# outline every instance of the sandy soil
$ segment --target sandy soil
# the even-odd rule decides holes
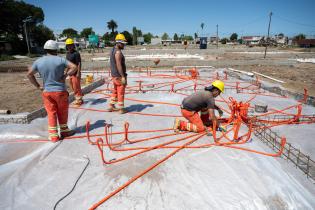
[[[41,92],[32,85],[26,77],[26,72],[16,72],[12,73],[0,73],[0,110],[11,110],[12,113],[31,112],[42,107],[42,101]],[[71,92],[68,84],[68,91]],[[37,81],[41,84],[41,80]]]

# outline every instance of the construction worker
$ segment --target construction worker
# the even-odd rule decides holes
[[[127,76],[126,69],[125,58],[122,52],[126,43],[126,39],[124,35],[122,34],[117,34],[115,41],[116,43],[112,50],[110,54],[110,66],[113,84],[113,88],[111,98],[110,105],[108,111],[115,111],[117,110],[122,114],[126,113],[126,109],[124,107],[124,98],[125,90],[127,83]],[[117,105],[117,107],[114,106]]]
[[[199,132],[197,133],[204,132],[207,128],[205,127],[212,126],[214,121],[219,129],[219,122],[214,112],[215,108],[219,112],[220,117],[223,115],[223,111],[219,107],[215,105],[215,101],[214,98],[218,96],[222,92],[224,91],[224,84],[221,80],[216,80],[210,85],[212,86],[207,87],[202,91],[193,94],[185,98],[182,103],[181,108],[181,114],[190,122],[182,121],[176,118],[174,124],[174,131],[186,131]],[[200,112],[200,117],[198,113],[198,112]],[[212,121],[211,123],[210,118]]]
[[[80,53],[75,50],[75,47],[73,39],[69,38],[66,41],[66,48],[67,50],[66,59],[76,65],[78,69],[76,74],[72,76],[70,76],[70,85],[74,93],[75,99],[75,100],[73,103],[73,105],[79,106],[83,104],[83,98],[82,100],[83,95],[82,93],[80,81],[81,81],[81,58]]]
[[[69,94],[66,89],[65,80],[67,76],[71,76],[76,74],[77,70],[77,66],[64,58],[57,56],[58,45],[56,41],[49,40],[44,44],[44,49],[47,53],[47,55],[37,59],[29,69],[27,76],[31,83],[38,89],[43,91],[42,94],[43,101],[48,117],[48,128],[49,138],[52,142],[56,142],[65,137],[71,136],[75,134],[75,131],[69,129],[67,124],[68,118],[68,98]],[[39,84],[34,75],[38,72],[43,80],[43,87]],[[57,122],[58,120],[60,131],[60,138],[58,134]]]

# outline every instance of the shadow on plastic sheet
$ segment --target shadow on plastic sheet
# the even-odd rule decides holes
[[[90,105],[95,105],[105,103],[107,102],[107,99],[101,98],[97,98],[99,99],[87,99],[84,101],[89,103],[90,101]]]
[[[130,105],[130,106],[126,108],[127,112],[140,112],[149,107],[153,107],[155,105],[149,104],[144,105],[142,104],[133,104],[135,105]]]
[[[97,121],[93,123],[91,122],[89,129],[89,131],[91,131],[95,129],[103,127],[103,129],[106,124],[106,121],[104,120],[97,120]],[[77,134],[80,133],[86,133],[86,127],[87,126],[83,125],[79,127],[78,127],[75,129]]]

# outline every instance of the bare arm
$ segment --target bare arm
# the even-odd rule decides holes
[[[74,64],[72,62],[68,61],[68,63],[66,71],[66,76],[69,76],[67,75],[71,76],[76,74],[78,67]]]
[[[122,53],[119,51],[117,51],[115,55],[115,59],[117,68],[118,71],[121,76],[121,77],[125,77],[123,70],[122,63]]]
[[[33,67],[28,67],[28,70],[27,77],[32,84],[38,89],[42,90],[43,89],[37,81],[34,75],[35,75],[36,71],[31,68]]]
[[[219,127],[220,125],[218,120],[216,116],[215,117],[214,109],[208,109],[209,114],[210,118],[214,124],[215,122],[216,124],[216,126]]]

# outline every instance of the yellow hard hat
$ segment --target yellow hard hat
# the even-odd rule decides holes
[[[65,45],[69,45],[74,44],[74,43],[73,39],[69,38],[68,38],[65,43],[67,44]]]
[[[127,41],[124,35],[124,34],[119,33],[119,34],[116,35],[115,41],[118,42],[123,43],[127,43]]]
[[[217,88],[222,92],[224,92],[224,82],[223,82],[219,80],[214,80],[216,81],[212,82],[212,86]]]

